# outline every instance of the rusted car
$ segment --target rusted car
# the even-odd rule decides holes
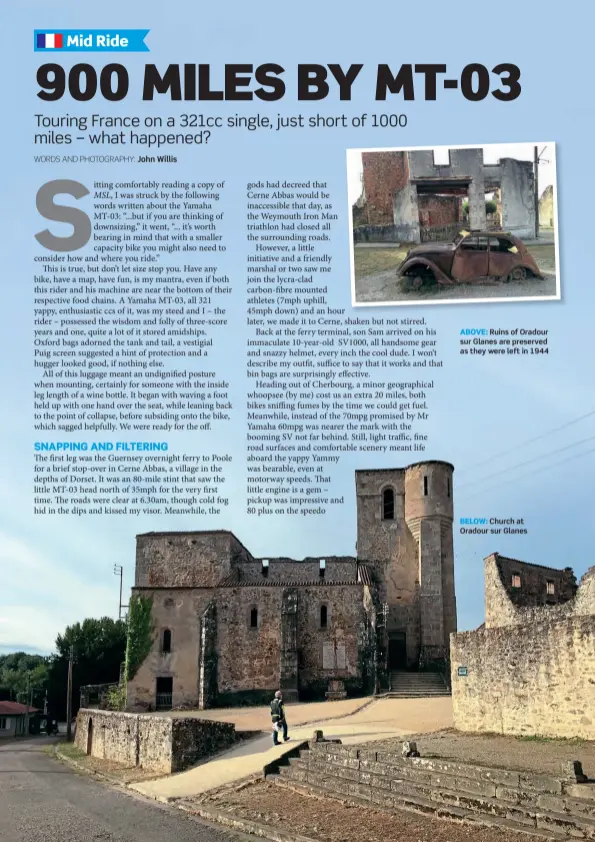
[[[452,243],[430,242],[411,248],[397,271],[397,276],[406,290],[414,290],[433,283],[453,285],[459,283],[469,283],[492,279],[503,281],[524,281],[527,277],[543,278],[535,261],[522,241],[509,233],[473,230],[461,232]]]

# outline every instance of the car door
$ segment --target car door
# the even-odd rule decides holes
[[[517,248],[512,241],[505,237],[495,236],[491,236],[489,246],[489,275],[495,277],[500,277],[507,276],[514,267],[518,264],[520,259]]]
[[[459,244],[455,252],[451,272],[452,278],[458,282],[467,282],[487,277],[489,261],[489,240],[488,236],[473,235],[463,239]]]

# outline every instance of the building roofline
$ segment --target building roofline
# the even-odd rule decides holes
[[[413,468],[425,465],[437,464],[447,466],[454,472],[455,469],[453,464],[443,460],[424,460],[396,468],[383,468],[361,469],[355,471],[356,474],[365,473],[386,473],[398,471],[406,471]]]
[[[211,535],[224,535],[229,536],[234,539],[247,554],[251,558],[253,558],[251,551],[247,548],[231,530],[219,529],[220,530],[198,530],[164,531],[154,531],[136,534],[136,539],[147,537],[161,537]]]
[[[151,531],[143,533],[138,533],[136,537],[160,536],[179,535],[199,535],[214,534],[229,535],[238,540],[235,535],[231,530],[219,529],[214,530],[181,530],[159,531]]]
[[[526,566],[562,573],[568,570],[571,570],[574,576],[574,569],[571,567],[558,568],[525,561],[511,557],[503,555],[497,552],[494,552],[484,558],[484,562],[492,558],[501,559]]]

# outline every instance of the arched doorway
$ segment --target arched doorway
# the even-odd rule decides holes
[[[93,721],[90,717],[88,724],[87,743],[87,747],[86,754],[90,756],[92,755],[93,741]]]

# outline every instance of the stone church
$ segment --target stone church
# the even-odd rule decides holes
[[[287,700],[333,697],[332,693],[357,695],[387,690],[389,672],[396,670],[448,671],[449,635],[456,630],[453,542],[453,466],[443,461],[426,461],[403,468],[356,471],[357,527],[357,553],[356,557],[256,558],[230,531],[152,532],[137,536],[135,584],[131,594],[144,598],[152,613],[154,640],[151,651],[128,684],[128,710],[202,708],[268,701],[279,687]]]

